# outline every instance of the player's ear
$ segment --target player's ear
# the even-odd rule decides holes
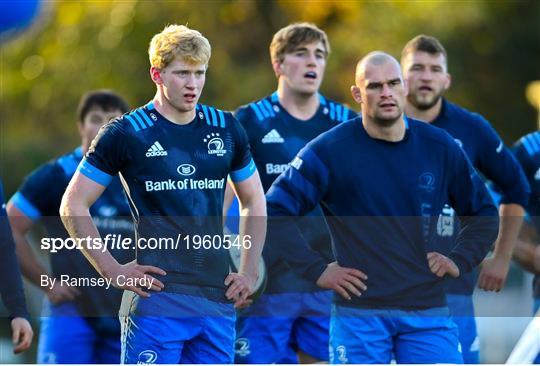
[[[156,84],[161,85],[163,82],[161,76],[161,70],[153,66],[150,69],[150,74],[151,78]]]
[[[450,88],[452,79],[451,75],[448,72],[447,75],[447,79],[445,83],[445,90],[448,90]]]
[[[275,74],[278,79],[281,74],[281,70],[282,64],[279,60],[275,60],[277,61],[272,62],[272,66]]]
[[[408,96],[409,92],[409,84],[407,80],[403,78],[402,79],[404,90],[404,95],[407,96]]]
[[[363,103],[362,102],[360,90],[358,86],[354,85],[350,87],[351,93],[351,94],[354,100],[359,104]]]
[[[84,132],[83,130],[84,126],[84,122],[85,124],[84,119],[83,121],[79,121],[77,122],[77,126],[79,134],[80,137],[83,138]]]

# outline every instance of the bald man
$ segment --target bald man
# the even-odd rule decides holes
[[[289,168],[275,182],[267,194],[269,214],[273,216],[300,216],[321,204],[326,214],[333,241],[337,261],[328,265],[316,261],[300,239],[286,250],[289,264],[305,266],[318,286],[335,290],[330,331],[330,359],[332,363],[389,363],[394,353],[397,363],[462,363],[456,326],[451,319],[446,305],[444,283],[445,277],[457,277],[469,271],[483,259],[497,234],[497,211],[486,189],[460,148],[448,134],[442,130],[403,116],[406,90],[398,62],[388,54],[377,51],[369,54],[357,64],[356,85],[351,87],[352,96],[362,109],[362,117],[343,124],[321,135],[301,150]],[[445,251],[437,246],[435,236],[437,216],[446,202],[452,202],[459,216],[463,216],[463,229],[453,250]]]

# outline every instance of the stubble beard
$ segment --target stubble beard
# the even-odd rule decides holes
[[[394,116],[382,116],[381,114],[377,113],[375,115],[373,119],[374,122],[381,127],[386,128],[393,126],[394,124],[398,122],[403,113],[402,109],[400,107]]]
[[[373,119],[374,122],[381,127],[386,128],[392,127],[395,124],[399,121],[399,115],[398,117],[394,119],[382,118],[377,117]]]
[[[407,96],[408,100],[413,106],[419,110],[425,111],[430,109],[434,107],[439,101],[442,97],[443,92],[439,92],[430,99],[429,98],[422,100],[411,93]]]

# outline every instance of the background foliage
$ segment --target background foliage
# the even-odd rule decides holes
[[[0,110],[1,136],[0,162],[8,193],[13,192],[23,176],[39,164],[78,145],[78,137],[75,126],[75,111],[79,97],[88,89],[107,88],[118,90],[134,107],[152,99],[155,89],[148,75],[147,49],[150,38],[168,23],[186,24],[201,31],[213,44],[213,53],[202,101],[230,110],[275,90],[275,80],[269,63],[268,46],[274,32],[291,21],[313,21],[328,32],[332,47],[323,90],[328,96],[354,105],[349,93],[355,63],[361,56],[374,49],[383,49],[398,57],[404,44],[416,34],[423,33],[437,36],[449,50],[449,69],[453,76],[453,86],[448,94],[450,99],[485,115],[497,129],[507,143],[511,143],[521,135],[536,128],[536,112],[525,100],[524,91],[528,81],[540,79],[540,3],[534,0],[516,1],[421,1],[414,2],[370,1],[256,1],[237,0],[218,1],[66,1],[46,2],[41,10],[40,22],[24,35],[2,46],[1,55]]]

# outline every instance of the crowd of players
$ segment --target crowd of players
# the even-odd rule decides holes
[[[11,315],[15,352],[29,348],[32,337],[19,272],[48,295],[42,312],[37,363],[319,363],[478,363],[480,359],[472,296],[475,285],[490,292],[503,289],[512,256],[528,270],[540,274],[540,251],[535,246],[539,206],[540,135],[535,133],[522,137],[511,152],[484,118],[443,98],[450,85],[446,50],[436,38],[419,35],[403,48],[401,63],[383,51],[372,51],[358,62],[352,94],[360,113],[319,93],[331,47],[325,32],[309,23],[295,23],[276,32],[270,46],[271,64],[277,79],[277,92],[238,108],[233,114],[199,103],[211,54],[210,43],[198,31],[172,24],[153,37],[149,49],[151,78],[157,89],[152,101],[132,111],[114,91],[92,91],[82,98],[77,117],[82,146],[36,169],[27,177],[2,211],[0,268],[4,271],[1,294]],[[239,226],[227,228],[250,240],[250,248],[243,248],[239,273],[231,273],[226,249],[111,251],[88,247],[50,254],[51,274],[36,258],[25,236],[40,219],[51,237],[83,238],[119,234],[141,238],[199,235],[222,236],[223,216],[240,215]],[[107,290],[101,287],[42,286],[42,279],[62,277],[107,278],[118,288]],[[266,264],[268,281],[263,295],[252,300],[261,254]],[[153,280],[148,288],[117,282],[119,277]],[[488,179],[497,193],[497,207],[485,184]],[[535,278],[536,307],[540,306],[540,280]],[[192,186],[175,183],[181,178],[193,179]],[[526,210],[531,220],[522,226]]]

